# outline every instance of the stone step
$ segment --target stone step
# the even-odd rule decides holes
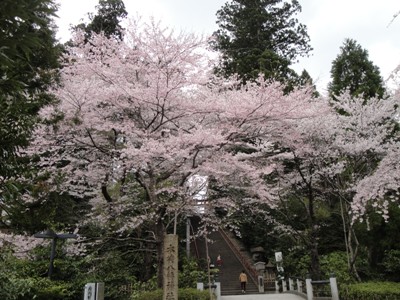
[[[218,231],[211,233],[209,237],[213,242],[208,243],[208,251],[211,261],[216,265],[216,259],[218,255],[221,255],[222,261],[222,266],[216,266],[219,271],[217,279],[215,279],[221,283],[221,295],[235,295],[242,294],[239,279],[239,274],[245,269],[232,250]],[[197,247],[200,258],[204,261],[206,261],[206,246],[204,240],[197,240]],[[247,294],[258,294],[258,288],[248,274]]]

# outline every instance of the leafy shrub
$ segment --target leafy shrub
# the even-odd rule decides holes
[[[400,250],[396,250],[392,249],[393,250],[386,251],[382,262],[382,266],[384,267],[386,275],[392,280],[395,281],[400,281]]]
[[[196,289],[191,288],[187,288],[185,289],[179,289],[178,292],[178,299],[181,300],[209,300],[210,296],[208,291],[200,291]],[[142,293],[136,298],[137,297],[131,299],[140,300],[161,300],[163,299],[163,295],[162,290],[156,290],[154,291],[146,292]]]
[[[139,299],[139,296],[145,293],[153,291],[157,289],[157,278],[156,276],[145,282],[135,281],[133,282],[132,287],[131,295],[131,299]]]
[[[337,279],[338,284],[349,284],[355,282],[355,279],[350,275],[348,270],[347,255],[345,252],[337,251],[338,252],[333,252],[329,254],[321,256],[320,260],[321,268],[323,272],[327,278],[333,273]]]
[[[178,296],[179,300],[209,300],[210,296],[209,292],[208,290],[202,291],[200,291],[196,289],[192,289],[188,288],[190,289],[179,289],[178,294]]]
[[[179,288],[196,288],[196,284],[199,279],[202,279],[207,277],[207,272],[199,270],[199,266],[196,260],[192,259],[188,259],[187,257],[182,257],[183,263],[181,269],[178,275]]]
[[[4,277],[0,275],[0,299],[15,300],[24,298],[31,294],[31,291],[34,284],[31,279],[22,279],[4,276]],[[29,296],[31,300],[33,298]]]
[[[61,281],[53,281],[46,278],[37,278],[35,284],[33,291],[34,299],[41,300],[60,300],[75,299],[76,296],[75,291],[73,284]]]
[[[285,274],[291,276],[295,276],[305,278],[309,272],[309,267],[311,262],[310,260],[310,256],[307,252],[305,255],[303,249],[291,249],[291,250],[285,257],[284,264]],[[274,266],[276,263],[274,259],[271,262]]]
[[[341,299],[348,300],[363,300],[367,299],[372,300],[400,300],[400,283],[388,282],[369,282],[367,283],[363,283],[347,285],[342,286],[340,290],[340,295]]]

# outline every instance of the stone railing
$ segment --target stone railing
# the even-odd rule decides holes
[[[310,278],[305,279],[297,278],[290,278],[281,282],[276,281],[276,291],[290,292],[304,296],[308,300],[339,300],[339,295],[337,283],[336,278],[332,274],[328,280],[313,280]],[[282,289],[280,289],[280,285],[282,285]]]

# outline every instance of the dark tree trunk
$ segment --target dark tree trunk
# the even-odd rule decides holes
[[[311,278],[315,280],[320,280],[321,278],[321,273],[319,257],[318,246],[317,235],[317,231],[315,228],[316,225],[313,225],[311,229],[310,236],[310,253],[311,263],[310,268]]]
[[[318,227],[315,215],[314,206],[314,197],[313,188],[310,182],[308,185],[308,197],[309,203],[308,208],[309,220],[309,224],[310,236],[309,234],[310,242],[310,258],[311,262],[310,269],[310,274],[312,278],[317,280],[321,278],[321,273],[319,257],[318,246]]]
[[[163,254],[164,242],[165,228],[162,220],[160,216],[156,224],[156,233],[155,231],[157,241],[156,245],[157,249],[157,284],[158,288],[162,288],[163,286],[163,271],[164,259]]]

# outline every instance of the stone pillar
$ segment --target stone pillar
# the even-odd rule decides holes
[[[259,275],[258,278],[258,288],[260,293],[264,293],[264,277],[263,275]]]
[[[330,283],[332,298],[332,300],[339,300],[339,294],[338,290],[337,281],[336,279],[332,274],[330,278]]]
[[[302,293],[302,281],[298,279],[296,279],[297,285],[297,291],[300,293]]]
[[[293,279],[291,278],[289,278],[289,291],[293,291],[294,290]]]
[[[266,263],[264,262],[259,261],[254,264],[255,268],[258,273],[258,289],[260,293],[264,293],[264,277],[265,267]]]
[[[217,300],[220,300],[221,298],[221,284],[222,283],[218,282],[213,283],[216,285],[215,292],[216,298],[217,296]]]
[[[163,252],[164,256],[163,277],[163,300],[178,300],[178,235],[169,234],[164,237],[164,248]]]
[[[307,300],[313,300],[313,293],[312,282],[311,278],[307,278],[306,281],[306,288],[307,296]]]

